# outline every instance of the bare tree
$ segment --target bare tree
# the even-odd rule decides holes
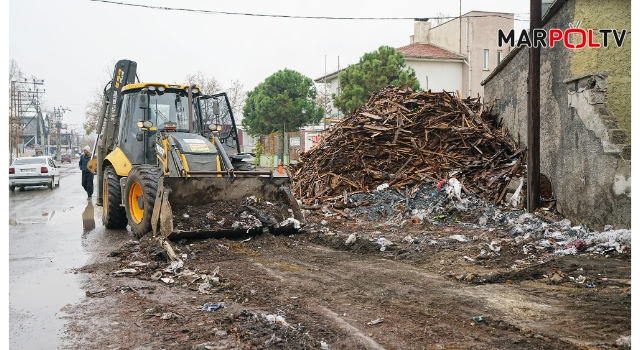
[[[91,100],[87,104],[85,107],[85,122],[82,124],[86,134],[88,135],[95,131],[96,131],[98,121],[102,105],[104,90],[107,84],[111,81],[116,61],[112,60],[104,69],[98,86],[93,91]]]
[[[24,75],[16,60],[15,59],[11,59],[9,63],[9,83],[11,83],[11,81],[17,81],[25,77],[24,76]]]
[[[210,95],[221,91],[222,87],[215,77],[208,77],[200,71],[195,74],[188,74],[185,78],[185,84],[196,84],[204,94]]]
[[[332,115],[331,114],[333,103],[331,96],[331,83],[320,83],[316,85],[317,94],[316,99],[316,104],[324,109],[325,113],[323,117],[328,118]]]
[[[449,21],[451,16],[447,13],[443,13],[442,11],[438,11],[436,14],[435,18],[432,19],[433,26],[437,26],[445,22]]]
[[[233,112],[236,124],[240,125],[242,118],[242,111],[246,101],[247,93],[244,89],[244,85],[238,80],[232,80],[230,86],[227,90],[227,96],[229,97],[229,101],[231,105],[232,112]]]
[[[88,135],[95,131],[96,131],[98,121],[102,105],[103,95],[103,90],[99,88],[95,88],[92,94],[92,98],[85,107],[85,121],[82,125],[85,132]]]

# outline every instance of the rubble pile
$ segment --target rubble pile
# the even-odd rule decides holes
[[[307,204],[347,194],[372,191],[383,183],[397,190],[403,187],[410,188],[409,192],[412,196],[425,180],[437,181],[455,176],[460,182],[462,190],[467,193],[476,193],[487,201],[498,202],[502,199],[509,179],[524,172],[525,153],[508,134],[505,128],[496,124],[490,108],[486,108],[476,99],[460,99],[449,93],[417,92],[390,86],[372,94],[366,104],[355,111],[333,127],[314,148],[301,154],[299,163],[292,166],[293,190],[295,196]]]
[[[208,204],[199,206],[188,206],[174,210],[173,224],[176,231],[194,231],[207,230],[225,232],[239,231],[246,232],[258,232],[265,228],[283,229],[300,227],[300,222],[292,217],[292,211],[287,205],[277,202],[271,202],[252,196],[244,198],[229,200],[218,200]]]

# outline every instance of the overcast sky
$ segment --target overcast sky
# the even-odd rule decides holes
[[[276,71],[286,68],[295,70],[313,79],[324,75],[326,62],[327,72],[336,70],[340,56],[340,67],[357,62],[362,55],[384,45],[398,47],[409,44],[409,38],[413,33],[413,20],[340,20],[272,18],[173,11],[124,6],[86,0],[10,0],[9,5],[9,58],[17,61],[24,73],[44,79],[46,106],[63,106],[72,110],[64,115],[63,122],[80,125],[83,121],[85,106],[105,75],[105,69],[113,70],[111,63],[124,58],[138,62],[138,75],[142,81],[183,82],[186,75],[200,71],[216,78],[226,88],[232,80],[240,80],[248,91]],[[390,1],[386,0],[350,1],[283,1],[143,0],[120,0],[126,3],[205,10],[280,15],[349,17],[402,17],[415,18],[434,17],[438,14],[459,15],[459,1]],[[463,0],[462,13],[474,10],[516,13],[522,18],[528,18],[529,0],[477,1]],[[527,27],[529,22],[515,21],[516,29]]]

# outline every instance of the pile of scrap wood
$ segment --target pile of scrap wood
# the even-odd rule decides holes
[[[385,183],[398,190],[402,187],[412,195],[422,183],[429,180],[437,182],[452,177],[458,178],[465,193],[475,193],[487,200],[497,202],[502,200],[509,178],[525,173],[525,153],[508,134],[505,128],[496,124],[490,108],[486,108],[476,99],[461,99],[450,93],[417,92],[389,86],[370,95],[367,103],[332,127],[312,149],[301,154],[299,163],[292,166],[294,195],[307,204],[353,193],[368,192]]]

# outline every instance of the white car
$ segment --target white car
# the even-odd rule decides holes
[[[14,191],[17,186],[22,190],[26,186],[47,186],[52,190],[55,186],[59,186],[60,178],[59,168],[55,164],[51,156],[39,156],[37,157],[30,157],[16,158],[13,162],[9,169],[9,187],[10,191]]]

